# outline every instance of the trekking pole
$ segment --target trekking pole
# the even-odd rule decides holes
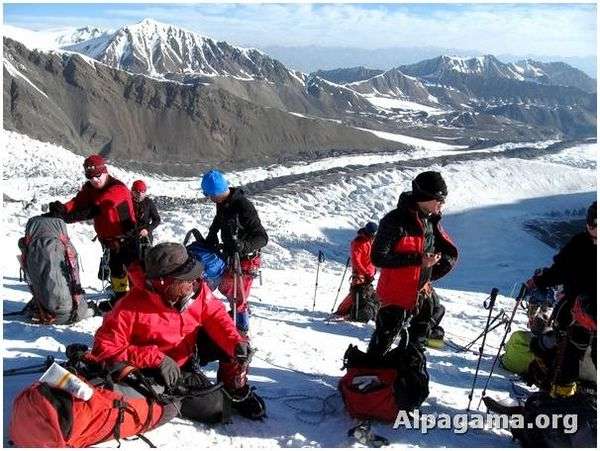
[[[47,356],[46,361],[42,364],[31,365],[17,368],[8,369],[3,371],[3,377],[20,375],[33,374],[44,372],[53,364],[55,360],[53,356]]]
[[[506,341],[507,336],[511,329],[511,325],[514,319],[516,313],[521,303],[527,292],[527,286],[523,283],[515,300],[515,305],[513,309],[510,317],[506,325],[505,333],[493,362],[492,367],[489,374],[487,379],[477,408],[478,410],[484,397],[485,397],[487,388],[503,347]]]
[[[489,330],[484,329],[477,337],[466,345],[461,347],[461,351],[466,351],[470,349],[476,342],[486,334],[494,330],[498,327],[506,322],[507,320],[505,317],[505,310],[501,309],[499,313],[493,318],[487,327],[489,327]]]
[[[319,250],[318,253],[318,262],[316,275],[315,290],[314,289],[313,304],[312,311],[314,312],[316,304],[316,300],[318,285],[319,276],[320,264],[325,261],[325,256],[323,252]]]
[[[240,282],[241,282],[240,277],[241,276],[240,272],[241,266],[239,253],[236,251],[233,256],[233,275],[234,293],[234,297],[230,305],[233,317],[233,323],[237,328],[237,305],[239,300]]]
[[[334,310],[337,303],[342,286],[345,279],[345,276],[350,263],[350,257],[348,257],[346,263],[344,271],[342,275],[342,276],[339,287],[337,291],[333,306],[332,307],[331,312],[332,314]]]
[[[488,315],[486,324],[483,336],[482,343],[479,349],[479,354],[475,374],[473,380],[472,386],[468,397],[469,401],[466,411],[469,412],[470,408],[477,378],[485,345],[488,330],[490,323],[492,313],[495,303],[498,292],[498,288],[493,288],[490,294],[490,303],[486,304],[484,300],[484,306],[488,311]]]

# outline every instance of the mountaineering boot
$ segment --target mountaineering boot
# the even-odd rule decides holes
[[[444,329],[440,326],[434,326],[431,330],[429,334],[429,338],[435,340],[443,340],[445,333]]]
[[[126,294],[129,290],[129,280],[127,274],[122,277],[111,276],[111,287],[115,295],[113,299],[115,301],[119,299]]]
[[[244,417],[253,420],[262,420],[266,415],[266,406],[264,400],[254,392],[254,387],[245,386],[245,387],[230,393],[232,397],[232,409]]]
[[[577,385],[574,381],[573,383],[565,384],[561,385],[557,384],[552,384],[550,394],[551,398],[567,398],[576,394]]]

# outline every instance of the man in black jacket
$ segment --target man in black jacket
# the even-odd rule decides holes
[[[553,313],[554,323],[558,336],[558,341],[552,377],[550,394],[554,397],[565,397],[574,395],[579,374],[579,362],[583,357],[587,348],[591,345],[594,365],[596,365],[596,336],[597,268],[597,205],[595,201],[588,209],[586,221],[586,231],[575,235],[555,256],[553,265],[528,280],[527,284],[529,288],[538,288],[542,289],[563,284],[563,297]]]
[[[401,193],[397,208],[386,215],[381,221],[372,247],[371,256],[373,264],[381,269],[377,289],[381,305],[376,322],[376,328],[368,348],[368,353],[375,357],[380,357],[388,351],[396,337],[403,331],[408,334],[408,340],[418,345],[424,344],[433,326],[439,326],[440,314],[436,315],[436,295],[429,281],[439,279],[449,272],[457,261],[458,251],[440,224],[441,212],[447,193],[446,185],[440,173],[431,171],[420,173],[412,182],[412,192]]]
[[[131,191],[136,217],[138,234],[140,239],[146,238],[151,245],[153,241],[153,231],[161,222],[161,218],[153,201],[147,195],[147,188],[145,183],[141,180],[136,180],[132,185]]]
[[[258,274],[260,266],[260,250],[268,243],[268,236],[262,225],[255,207],[245,196],[243,191],[239,188],[231,188],[221,172],[217,170],[211,170],[203,176],[201,186],[203,193],[215,203],[217,211],[206,238],[207,244],[215,248],[220,247],[218,236],[220,231],[223,252],[228,258],[229,266],[219,286],[219,290],[225,295],[231,304],[236,303],[236,326],[241,333],[247,334],[249,329],[249,322],[248,299],[253,280]],[[235,281],[235,259],[236,253],[240,258],[240,264],[241,276]]]

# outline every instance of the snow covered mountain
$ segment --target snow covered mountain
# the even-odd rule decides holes
[[[227,76],[247,80],[263,79],[282,83],[293,80],[293,76],[284,65],[266,55],[258,50],[236,47],[224,42],[218,42],[190,31],[149,19],[145,19],[136,24],[124,26],[110,35],[63,48],[84,54],[113,67],[145,75],[173,78],[191,74],[211,77],[216,76]]]
[[[553,212],[585,208],[596,196],[596,144],[586,144],[550,152],[544,144],[475,152],[470,160],[453,148],[439,149],[439,143],[423,143],[418,153],[407,152],[335,157],[309,164],[262,166],[226,174],[234,185],[246,185],[271,240],[262,254],[262,278],[256,281],[249,300],[252,311],[250,338],[256,350],[249,372],[250,383],[267,402],[268,416],[263,422],[254,422],[235,416],[230,424],[204,425],[177,418],[144,435],[160,448],[202,448],[359,447],[345,432],[356,424],[346,412],[337,388],[344,353],[350,343],[365,351],[375,325],[326,321],[340,283],[350,242],[358,228],[395,208],[399,194],[410,187],[410,179],[423,170],[439,170],[447,178],[449,193],[442,223],[461,251],[456,269],[434,285],[447,311],[442,323],[448,339],[465,346],[483,330],[488,313],[481,305],[493,286],[501,289],[495,307],[509,312],[515,304],[510,292],[514,284],[527,279],[535,268],[549,264],[556,250],[543,243],[522,226],[532,220],[549,221]],[[3,275],[3,312],[16,312],[31,298],[25,282],[19,281],[17,240],[23,235],[27,218],[40,213],[42,205],[56,199],[67,200],[84,182],[81,165],[84,158],[60,147],[43,143],[14,132],[5,132],[3,227],[0,269]],[[181,242],[189,228],[206,231],[216,210],[198,191],[199,170],[193,178],[175,178],[126,170],[110,165],[111,173],[127,184],[140,177],[147,181],[150,196],[156,200],[163,220],[155,232],[155,242]],[[66,345],[76,342],[90,345],[102,319],[96,316],[70,326],[28,324],[14,316],[3,319],[3,358],[4,370],[42,363],[49,354],[62,362]],[[453,415],[464,413],[477,362],[476,354],[445,349],[426,349],[430,394],[420,411],[425,414]],[[392,447],[512,447],[510,433],[498,427],[470,428],[460,434],[451,429],[436,428],[427,433],[373,422],[373,431],[389,439]],[[81,281],[89,299],[103,298],[97,271],[101,250],[89,223],[68,224],[68,233],[81,258]],[[486,394],[496,399],[515,403],[533,390],[504,369],[497,366]],[[3,445],[7,448],[11,405],[17,394],[40,377],[39,373],[3,379]],[[478,403],[484,377],[490,370],[505,328],[499,327],[488,334],[473,403]],[[321,265],[315,310],[312,306],[318,250],[325,252],[325,262]],[[524,310],[518,309],[512,331],[525,329],[527,320]],[[140,440],[123,442],[123,448],[147,448]],[[204,368],[210,378],[216,377],[215,365]],[[342,295],[350,288],[344,280]],[[114,441],[101,446],[117,447]]]
[[[555,62],[545,63],[528,59],[515,63],[511,63],[510,66],[527,80],[549,85],[557,85],[575,87],[589,93],[594,93],[598,90],[596,80],[590,77],[582,71],[562,62]]]
[[[503,78],[522,81],[525,78],[509,65],[503,63],[492,55],[487,55],[479,57],[467,58],[443,55],[436,58],[423,61],[415,64],[400,66],[400,70],[404,73],[410,75],[430,79],[443,79],[446,75],[453,74],[458,74],[471,75],[483,77]]]
[[[304,155],[307,159],[330,152],[351,152],[386,148],[389,143],[356,129],[367,129],[380,132],[408,134],[421,139],[443,136],[452,142],[476,146],[481,142],[502,142],[596,135],[596,96],[573,86],[578,75],[557,66],[504,64],[491,55],[477,58],[441,57],[385,71],[358,67],[310,74],[299,73],[258,50],[237,47],[167,24],[147,19],[111,32],[87,28],[75,29],[50,37],[13,30],[14,41],[5,38],[4,127],[83,152],[91,147],[116,154],[119,158],[151,165],[166,163],[165,154],[189,163],[197,159],[229,165],[279,161]],[[92,38],[57,49],[57,42],[79,41],[88,37]],[[32,53],[46,42],[50,54]],[[199,141],[203,143],[201,155],[197,150]],[[177,162],[177,174],[185,167]]]
[[[63,47],[92,39],[105,38],[110,35],[110,31],[104,30],[94,27],[84,26],[86,27],[73,27],[43,30],[44,31],[35,31],[23,28],[7,25],[3,25],[3,35],[21,43],[32,49],[51,50],[57,50]]]

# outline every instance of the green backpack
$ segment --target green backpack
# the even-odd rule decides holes
[[[510,337],[505,348],[505,352],[501,358],[501,363],[504,368],[516,374],[522,374],[526,373],[529,365],[534,359],[534,355],[530,349],[529,345],[533,335],[527,331],[515,331]]]

